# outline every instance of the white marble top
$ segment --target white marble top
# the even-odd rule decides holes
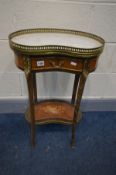
[[[17,36],[16,36],[11,39],[14,43],[19,44],[26,46],[41,46],[52,45],[65,46],[78,48],[89,49],[96,48],[102,46],[102,44],[98,41],[94,39],[84,36],[71,34],[63,33],[27,33],[29,34],[25,34]]]

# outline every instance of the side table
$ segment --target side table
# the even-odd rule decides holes
[[[75,137],[76,125],[79,121],[81,117],[79,110],[82,96],[85,84],[87,78],[89,73],[94,71],[96,69],[97,63],[99,56],[102,52],[104,47],[104,41],[101,37],[88,33],[79,31],[60,29],[40,28],[35,29],[27,29],[14,32],[9,35],[9,40],[10,46],[13,50],[15,54],[15,60],[17,67],[24,71],[26,77],[29,95],[29,106],[26,112],[26,117],[27,121],[31,124],[31,141],[32,145],[35,145],[35,124],[56,123],[72,124],[72,131],[71,146],[75,146]],[[48,71],[56,71],[69,72],[75,74],[75,77],[71,102],[69,103],[64,101],[58,100],[46,100],[38,103],[37,96],[36,77],[36,73],[42,72],[46,72]]]

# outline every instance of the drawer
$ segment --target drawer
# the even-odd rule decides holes
[[[43,70],[43,71],[46,70],[60,70],[75,71],[82,71],[83,67],[83,65],[82,60],[76,59],[78,60],[74,59],[76,60],[72,59],[64,59],[58,58],[60,59],[47,58],[49,59],[45,58],[44,59],[40,58],[42,59],[33,59],[32,62],[32,70],[40,71]]]
[[[83,59],[75,58],[75,59],[67,57],[63,57],[59,56],[60,57],[45,57],[41,58],[30,57],[31,66],[31,70],[34,71],[40,72],[43,71],[53,71],[51,70],[56,71],[54,70],[58,71],[59,69],[59,71],[76,72],[82,72],[83,68],[84,61]],[[88,70],[89,72],[93,72],[96,69],[98,58],[93,58],[88,60]],[[23,70],[24,70],[24,57],[19,55],[16,55],[15,60],[17,67],[18,67]]]

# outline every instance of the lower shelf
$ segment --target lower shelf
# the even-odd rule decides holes
[[[51,101],[46,101],[39,103],[35,104],[34,108],[35,116],[35,123],[38,124],[53,123],[57,123],[72,124],[74,112],[74,106],[70,104],[65,102]],[[27,110],[26,115],[26,119],[27,119],[29,123],[30,121],[30,117],[29,110]],[[77,122],[79,122],[82,116],[80,112],[79,113]]]

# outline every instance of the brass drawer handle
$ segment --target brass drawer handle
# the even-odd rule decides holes
[[[52,66],[56,68],[60,68],[64,63],[64,61],[60,61],[54,62],[56,61],[49,60],[49,62]]]

